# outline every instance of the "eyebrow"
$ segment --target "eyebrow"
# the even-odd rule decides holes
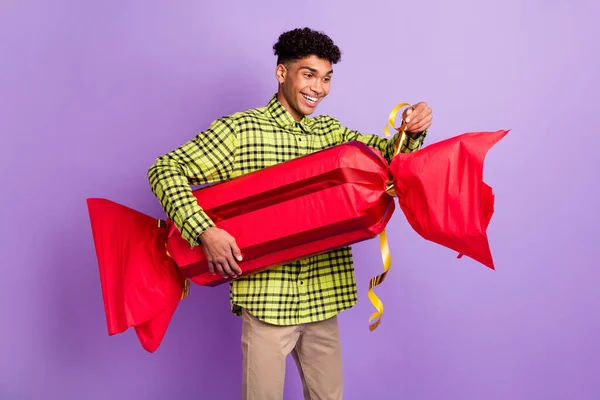
[[[304,67],[300,67],[300,69],[306,69],[314,73],[318,73],[318,70],[314,68],[307,66],[302,66]],[[325,75],[329,75],[333,74],[333,70],[328,71]]]

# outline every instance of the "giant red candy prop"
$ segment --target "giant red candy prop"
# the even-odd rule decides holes
[[[301,258],[380,236],[384,272],[370,281],[369,297],[377,310],[370,319],[372,331],[379,323],[384,307],[371,289],[383,281],[390,266],[389,248],[384,230],[395,208],[394,197],[398,197],[400,206],[409,223],[423,238],[457,251],[493,269],[494,265],[486,232],[492,215],[494,202],[492,190],[483,180],[483,163],[488,150],[509,132],[501,130],[494,132],[477,132],[464,134],[425,147],[413,153],[396,153],[390,165],[378,151],[359,142],[346,143],[195,191],[193,195],[211,219],[234,237],[245,258],[239,264],[245,276]],[[143,347],[151,353],[158,348],[180,300],[189,294],[189,280],[199,285],[214,286],[230,280],[208,272],[208,264],[201,246],[190,247],[172,222],[156,219],[106,199],[87,199],[96,250],[109,335],[113,335],[133,327]]]

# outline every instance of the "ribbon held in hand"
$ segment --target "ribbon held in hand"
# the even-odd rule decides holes
[[[487,229],[494,211],[494,197],[491,187],[483,181],[483,167],[485,158],[489,150],[510,131],[506,130],[467,133],[438,142],[411,153],[399,153],[400,149],[406,139],[403,122],[399,128],[395,128],[395,116],[402,107],[408,106],[406,102],[395,107],[390,114],[384,133],[389,136],[388,125],[401,133],[390,167],[393,180],[388,186],[388,193],[398,197],[399,205],[412,228],[423,238],[458,252],[458,259],[465,255],[492,269],[494,265],[487,235]],[[379,324],[383,309],[383,304],[373,291],[374,286],[382,283],[391,266],[387,237],[383,231],[380,244],[384,266],[384,273],[375,277],[370,281],[368,295],[377,312],[371,316],[370,322],[377,318],[377,322],[369,327],[373,331]]]
[[[368,296],[372,304],[377,311],[372,314],[369,319],[369,327],[370,331],[375,330],[380,324],[384,309],[383,303],[376,294],[373,289],[377,286],[384,282],[392,263],[386,232],[384,228],[380,235],[380,250],[384,268],[384,272],[372,278],[369,282]],[[406,138],[406,132],[402,129],[405,125],[403,121],[400,127],[395,127],[395,119],[398,112],[404,107],[410,105],[407,103],[400,103],[390,113],[387,124],[384,129],[385,137],[390,137],[389,127],[401,133],[397,141],[393,155],[395,156],[399,153]],[[388,181],[386,185],[386,191],[390,196],[397,197],[395,190],[393,181]]]
[[[426,147],[413,153],[397,153],[389,165],[379,151],[360,142],[346,143],[195,191],[193,195],[216,226],[230,232],[245,256],[240,263],[244,276],[312,255],[380,236],[385,272],[372,283],[381,284],[391,264],[384,230],[395,209],[394,192],[409,223],[422,237],[450,248],[493,268],[486,232],[493,209],[491,190],[482,180],[483,161],[488,150],[508,132],[499,131],[464,134]],[[109,335],[134,327],[140,341],[147,351],[155,351],[159,346],[182,294],[187,294],[186,279],[203,286],[214,286],[229,281],[211,273],[201,246],[190,247],[171,220],[159,225],[155,219],[106,199],[87,199],[98,262]],[[382,315],[383,305],[370,295],[371,300],[378,304],[378,313],[370,321]]]

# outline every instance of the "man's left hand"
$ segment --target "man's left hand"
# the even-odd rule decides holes
[[[410,136],[414,138],[431,126],[432,120],[432,109],[424,102],[420,102],[405,110],[403,114],[403,119],[405,124],[404,131]]]

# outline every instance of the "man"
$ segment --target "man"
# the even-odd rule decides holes
[[[232,279],[230,291],[231,310],[242,317],[243,380],[242,385],[243,399],[282,400],[286,359],[291,352],[301,375],[306,399],[342,399],[342,362],[337,320],[337,314],[355,305],[357,300],[351,248],[347,247],[325,253],[256,274],[244,276],[240,251],[233,237],[215,225],[197,203],[189,186],[223,181],[342,143],[357,140],[380,150],[387,160],[391,160],[399,134],[388,140],[373,134],[364,135],[343,126],[334,118],[327,116],[309,117],[329,92],[333,73],[332,65],[340,61],[341,51],[326,34],[303,28],[283,33],[274,47],[277,63],[275,74],[278,84],[277,92],[266,106],[241,112],[215,120],[207,130],[179,148],[158,158],[147,174],[151,187],[166,212],[192,247],[200,244],[207,256],[211,271]],[[404,116],[405,129],[409,137],[400,151],[411,152],[420,148],[432,119],[431,109],[423,102],[408,109]]]

